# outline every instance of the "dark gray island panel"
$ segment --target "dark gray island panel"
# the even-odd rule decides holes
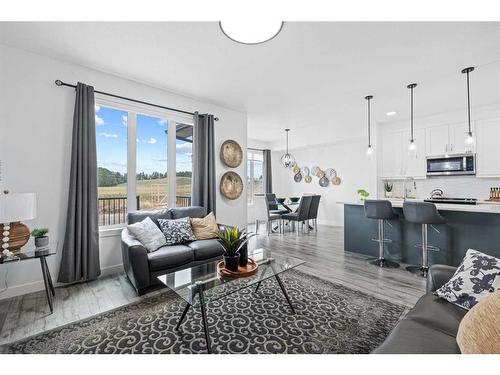
[[[448,220],[446,224],[434,225],[435,231],[430,225],[428,231],[428,244],[442,249],[438,252],[429,251],[429,264],[446,264],[454,266],[458,266],[468,248],[472,248],[496,257],[500,257],[500,214],[492,213],[440,210],[440,214]],[[357,204],[344,204],[344,250],[378,257],[378,243],[371,239],[377,237],[377,221],[364,217],[364,206]],[[400,262],[411,264],[421,264],[421,248],[415,247],[416,243],[421,243],[421,226],[404,221],[402,209],[394,207],[399,219],[389,221],[385,227],[385,237],[394,241],[386,245],[387,258]]]

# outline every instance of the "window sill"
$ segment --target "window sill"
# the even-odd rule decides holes
[[[121,235],[122,230],[127,226],[125,225],[121,225],[117,226],[99,227],[99,236],[100,238],[113,237]]]

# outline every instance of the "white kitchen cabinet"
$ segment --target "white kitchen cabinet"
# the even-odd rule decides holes
[[[426,148],[427,156],[435,156],[444,155],[450,153],[449,136],[449,125],[442,125],[430,127],[426,129],[426,142],[427,146]]]
[[[476,121],[476,146],[477,150],[476,169],[477,167],[476,174],[479,177],[500,177],[500,119],[491,120]]]
[[[415,142],[417,147],[416,152],[410,153],[408,151],[409,134],[405,138],[405,146],[403,152],[404,157],[405,155],[404,172],[404,176],[410,176],[416,178],[426,178],[426,134],[425,129],[415,129],[414,134]]]
[[[403,146],[405,131],[397,131],[395,132],[387,132],[382,135],[382,165],[381,178],[399,178],[403,177]]]
[[[447,152],[454,154],[458,154],[470,152],[474,152],[474,145],[470,145],[466,144],[467,133],[468,131],[468,127],[467,123],[463,122],[464,123],[460,123],[449,125],[449,151]]]

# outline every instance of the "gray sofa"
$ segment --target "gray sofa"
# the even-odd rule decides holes
[[[457,268],[444,265],[434,265],[430,267],[427,283],[427,292],[395,327],[382,345],[375,350],[373,354],[459,354],[460,350],[456,341],[459,324],[467,311],[436,296],[432,293],[439,288],[451,278]]]
[[[126,227],[122,232],[121,236],[122,258],[125,271],[130,281],[140,296],[155,287],[161,285],[156,276],[217,260],[222,257],[223,249],[216,239],[199,240],[180,245],[165,246],[153,252],[148,253],[146,249],[130,233]],[[130,224],[142,221],[148,216],[158,225],[157,219],[177,219],[185,217],[198,218],[204,217],[207,213],[205,208],[197,206],[167,209],[151,211],[139,211],[128,213],[126,221]]]

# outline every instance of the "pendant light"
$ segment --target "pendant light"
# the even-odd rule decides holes
[[[373,97],[372,95],[369,95],[364,98],[367,100],[367,113],[368,133],[368,146],[366,152],[367,155],[370,156],[373,154],[373,148],[371,144],[371,111],[370,102]]]
[[[409,152],[416,152],[417,146],[414,137],[414,96],[413,92],[414,88],[418,85],[416,83],[412,83],[407,86],[407,87],[410,91],[410,141],[409,146],[408,148]]]
[[[469,73],[473,71],[474,71],[474,67],[468,67],[460,71],[464,74],[466,74],[466,78],[467,98],[467,108],[468,126],[468,130],[466,140],[466,144],[469,145],[473,145],[475,141],[473,135],[471,127],[470,105],[470,98],[469,77]]]
[[[290,154],[288,150],[288,134],[290,130],[291,129],[285,129],[286,135],[286,152],[281,158],[281,162],[284,167],[287,168],[293,167],[295,163],[295,159],[294,159],[293,155]]]
[[[232,41],[242,44],[251,45],[255,45],[267,42],[275,38],[282,30],[284,23],[283,21],[267,20],[261,20],[257,21],[248,19],[246,20],[228,20],[219,22],[219,26],[223,34]]]

